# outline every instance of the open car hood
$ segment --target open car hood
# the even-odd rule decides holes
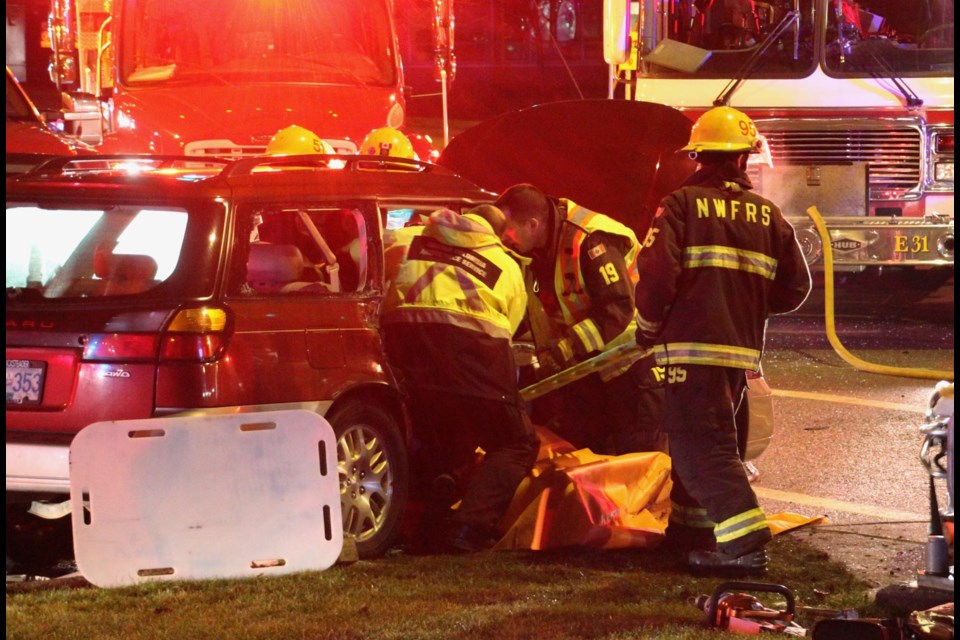
[[[663,105],[636,101],[599,99],[548,103],[505,114],[479,124],[453,137],[437,162],[486,189],[498,193],[515,183],[530,182],[552,196],[568,198],[583,206],[609,215],[633,228],[642,238],[661,199],[681,184],[695,169],[695,163],[677,150],[687,144],[692,124],[679,110]]]

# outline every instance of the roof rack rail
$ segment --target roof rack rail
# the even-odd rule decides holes
[[[286,167],[293,167],[355,171],[378,171],[421,172],[452,174],[449,169],[417,160],[387,156],[332,154],[283,155],[248,157],[235,160],[225,172],[226,177],[236,177],[250,175],[258,170],[268,170],[272,168],[280,170]]]
[[[71,156],[58,156],[41,163],[23,175],[52,175],[120,171],[175,169],[215,169],[219,166],[220,172],[232,161],[218,158],[170,155],[122,154]]]

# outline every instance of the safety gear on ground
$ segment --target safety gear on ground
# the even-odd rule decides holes
[[[662,452],[642,452],[616,456],[599,454],[585,448],[578,448],[546,427],[538,426],[534,428],[539,441],[539,451],[533,470],[522,480],[497,528],[501,537],[494,550],[524,549],[541,550],[577,546],[593,548],[658,548],[663,551],[686,552],[692,550],[669,544],[671,535],[677,534],[670,498],[672,483],[670,479],[671,458]],[[823,517],[810,518],[791,513],[780,513],[769,518],[772,533],[778,534],[803,526],[825,524]],[[707,529],[710,545],[697,545],[697,549],[716,550],[711,528]],[[753,556],[736,564],[751,567],[759,557]],[[480,456],[474,464],[482,462],[484,456]]]
[[[654,548],[663,541],[669,515],[670,477],[670,459],[665,453],[651,452],[614,456],[597,454],[588,449],[578,448],[544,427],[536,427],[541,447],[534,469],[521,482],[500,524],[500,531],[504,533],[494,550],[519,549],[545,550],[580,546],[594,548]]]
[[[390,127],[383,127],[371,131],[364,139],[360,146],[360,154],[368,155],[388,156],[411,159],[418,159],[417,155],[411,142],[402,132]]]
[[[269,142],[266,148],[266,155],[335,154],[332,147],[313,132],[303,127],[296,125],[292,125],[278,131]]]
[[[755,153],[759,151],[757,129],[752,120],[745,114],[733,108],[724,106],[712,108],[701,116],[693,126],[688,144],[681,151],[700,152],[709,151],[718,152]]]

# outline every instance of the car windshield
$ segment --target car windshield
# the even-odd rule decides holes
[[[384,0],[288,0],[283,2],[242,0],[219,0],[215,2],[198,2],[194,0],[126,0],[123,21],[119,35],[122,79],[127,84],[166,83],[229,84],[242,79],[247,82],[259,79],[283,82],[389,85],[396,81],[397,62],[389,11]]]
[[[714,0],[710,2],[660,2],[661,15],[657,16],[656,47],[641,36],[641,71],[648,77],[684,77],[725,78],[736,77],[747,69],[751,79],[807,77],[820,65],[828,75],[860,76],[953,77],[953,0],[872,0],[855,3],[848,0],[790,0],[770,2],[747,0]]]
[[[34,203],[6,203],[6,286],[8,298],[97,298],[139,294],[152,290],[171,278],[184,250],[188,216],[184,209],[122,206],[78,209],[43,208]]]

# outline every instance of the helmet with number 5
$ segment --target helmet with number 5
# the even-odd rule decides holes
[[[335,152],[332,147],[313,132],[303,127],[296,125],[292,125],[278,131],[269,142],[266,148],[266,155],[334,154]]]
[[[731,107],[722,106],[712,108],[701,116],[694,124],[691,131],[689,142],[681,151],[696,152],[704,152],[755,153],[759,151],[759,136],[753,121],[745,114]]]

